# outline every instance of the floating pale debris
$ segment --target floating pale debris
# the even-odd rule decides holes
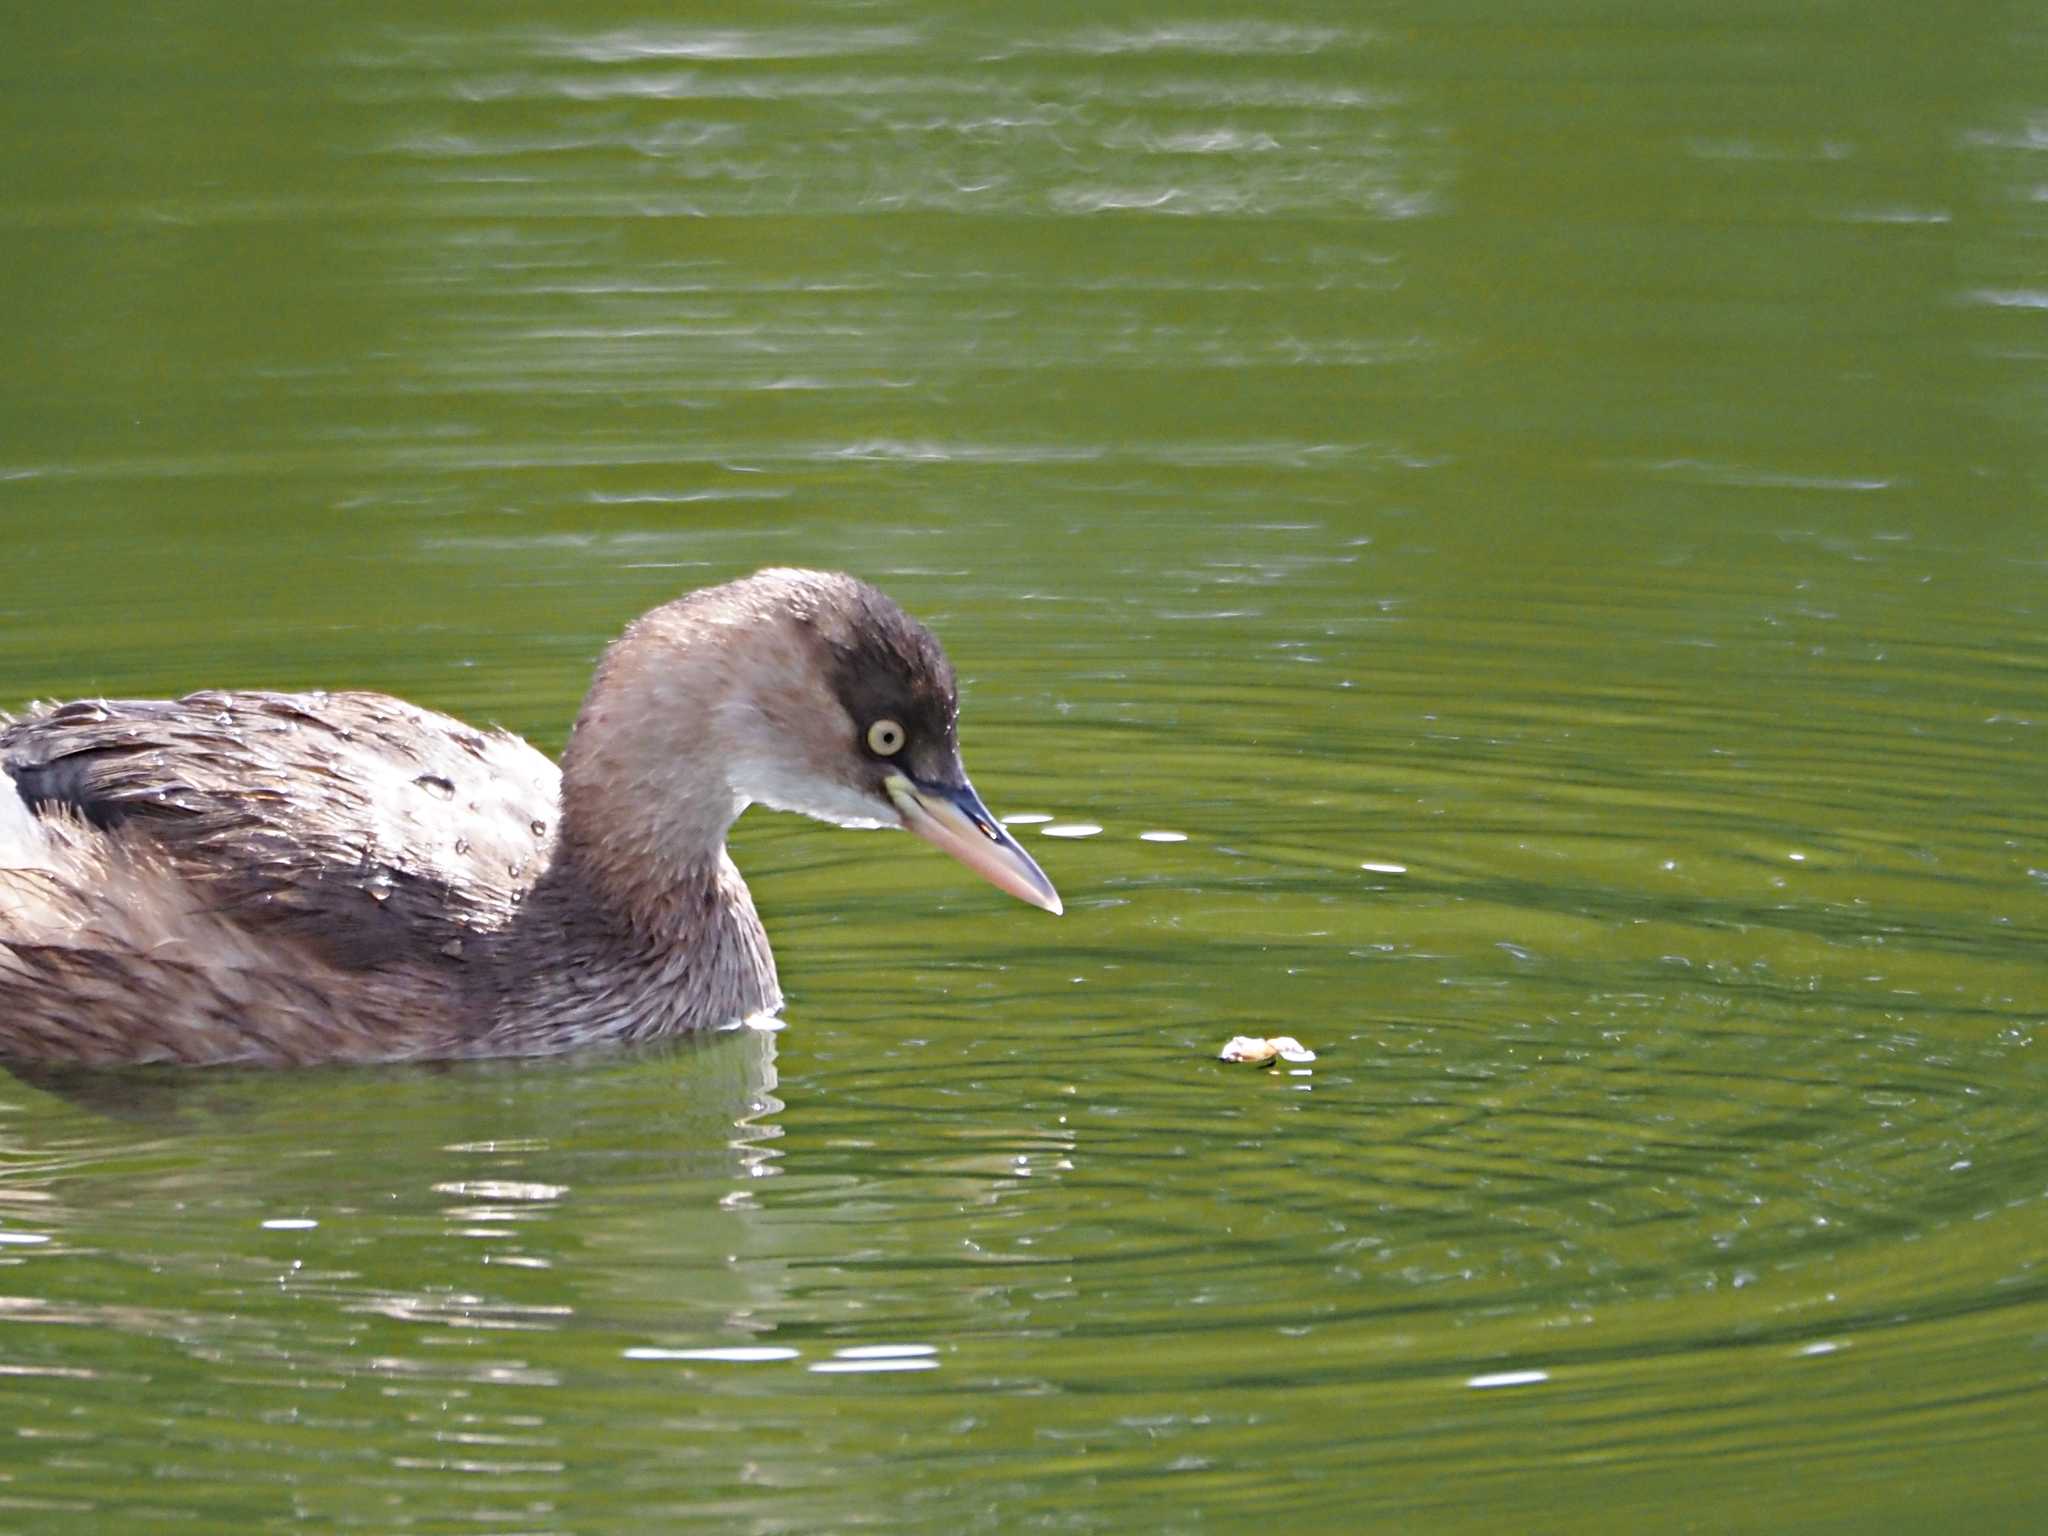
[[[1406,866],[1398,863],[1379,861],[1367,861],[1360,864],[1360,868],[1365,871],[1392,875],[1407,873]]]
[[[1057,825],[1049,825],[1041,828],[1041,835],[1058,838],[1083,838],[1097,835],[1103,830],[1100,825],[1089,823],[1069,823]]]
[[[1316,1055],[1291,1036],[1266,1038],[1238,1036],[1227,1042],[1219,1053],[1219,1059],[1230,1062],[1263,1064],[1276,1060],[1292,1063],[1314,1062]]]
[[[1054,817],[1048,814],[1036,813],[1019,813],[1000,817],[1002,824],[1006,826],[1037,825],[1053,821]]]
[[[1139,833],[1139,840],[1156,843],[1178,843],[1187,841],[1187,834],[1169,830],[1149,830]]]

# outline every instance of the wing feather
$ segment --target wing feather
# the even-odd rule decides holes
[[[37,708],[15,721],[0,717],[0,764],[22,802],[37,818],[68,813],[119,842],[140,842],[194,889],[208,909],[249,929],[287,933],[337,964],[358,968],[460,955],[465,938],[501,925],[548,862],[560,798],[557,769],[546,757],[509,732],[480,732],[452,718],[374,693],[202,692],[174,700],[91,700]]]

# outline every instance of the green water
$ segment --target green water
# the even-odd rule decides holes
[[[1064,840],[1019,827],[1068,900],[1057,922],[1001,898],[921,846],[751,812],[735,836],[792,995],[785,1032],[539,1065],[0,1083],[0,1530],[532,1531],[2031,1530],[2048,1518],[2048,1072],[2035,1045],[2048,1009],[2048,618],[2048,26],[2020,5],[1249,5],[1233,10],[899,3],[644,8],[534,1],[506,7],[17,6],[0,59],[0,700],[236,685],[379,687],[558,746],[598,648],[636,611],[686,588],[776,561],[854,568],[934,624],[963,672],[967,762],[992,806],[1102,829]],[[1291,1075],[1215,1063],[1226,1036],[1287,1031],[1321,1054]]]

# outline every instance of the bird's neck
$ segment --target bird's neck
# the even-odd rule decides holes
[[[706,628],[689,604],[671,604],[636,621],[601,660],[562,757],[560,815],[551,863],[498,938],[489,976],[492,1049],[512,1051],[554,1050],[596,1039],[636,1039],[733,1022],[780,1006],[774,962],[747,888],[725,851],[727,832],[748,801],[730,778],[747,736],[746,684],[718,630]]]
[[[698,1029],[724,1027],[780,1008],[781,996],[769,943],[742,878],[724,853],[666,891],[657,907],[624,917],[610,898],[592,886],[585,870],[558,845],[557,855],[506,928],[493,935],[489,964],[474,975],[487,982],[487,994],[476,998],[475,1017],[488,1023],[475,1048],[483,1054],[546,1054],[594,1043],[641,1041]]]
[[[715,657],[670,645],[665,665],[645,665],[648,651],[635,627],[603,659],[563,754],[560,827],[554,857],[561,877],[651,942],[661,942],[691,931],[706,903],[719,896],[727,832],[747,803],[728,780],[729,755],[720,736],[720,706],[728,688]]]

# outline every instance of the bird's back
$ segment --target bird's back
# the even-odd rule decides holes
[[[503,926],[549,862],[560,793],[555,766],[529,745],[378,694],[206,693],[171,701],[84,701],[37,708],[0,726],[0,793],[13,801],[0,816],[0,961],[0,988],[15,1054],[35,1055],[34,1028],[74,1034],[88,989],[111,1028],[139,1037],[118,1056],[215,1058],[225,1048],[199,1031],[151,1042],[140,1010],[161,1009],[247,1031],[317,980],[325,1001],[283,1008],[284,1030],[368,1035],[359,1049],[339,1049],[333,1039],[226,1041],[227,1056],[375,1054],[382,976],[406,1006],[387,1022],[393,1034],[445,1029],[428,977],[459,978],[465,947]],[[39,1008],[68,999],[70,1020],[38,1021]]]
[[[69,815],[117,843],[147,851],[201,893],[208,911],[252,929],[289,935],[340,964],[366,967],[427,956],[502,923],[546,864],[557,814],[558,778],[553,763],[515,736],[477,731],[455,720],[377,693],[204,692],[169,701],[84,701],[38,708],[0,728],[0,771],[36,818]]]

